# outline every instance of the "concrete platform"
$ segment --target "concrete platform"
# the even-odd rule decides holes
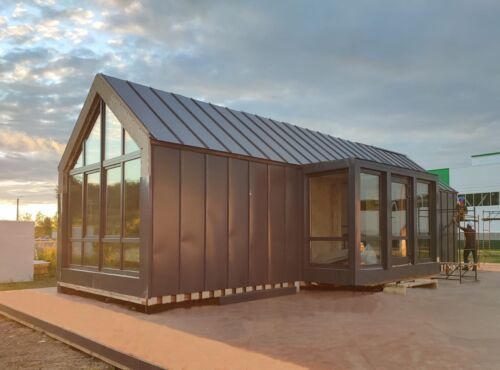
[[[132,311],[120,305],[101,302],[87,298],[57,294],[54,289],[0,292],[0,311],[11,310],[47,323],[139,361],[133,368],[210,369],[238,368],[253,369],[290,368],[341,369],[436,369],[500,369],[500,272],[480,272],[480,282],[459,283],[452,281],[441,281],[437,290],[417,289],[407,296],[378,293],[319,290],[303,291],[295,295],[223,306],[203,306],[186,309],[181,308],[150,315]]]

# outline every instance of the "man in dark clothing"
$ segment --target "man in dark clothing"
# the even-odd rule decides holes
[[[465,228],[459,225],[459,227],[463,232],[464,230],[465,241],[465,245],[463,257],[464,261],[464,263],[468,263],[469,261],[469,256],[472,251],[473,258],[473,262],[475,263],[477,262],[476,239],[476,231],[473,229],[471,224],[469,223]]]

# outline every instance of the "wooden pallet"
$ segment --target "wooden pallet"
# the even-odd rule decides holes
[[[413,280],[396,282],[385,284],[383,291],[386,293],[393,294],[406,295],[407,289],[410,288],[424,288],[437,289],[438,285],[438,281],[433,279],[417,279]]]

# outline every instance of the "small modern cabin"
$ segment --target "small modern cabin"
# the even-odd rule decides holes
[[[437,213],[438,179],[404,155],[369,145],[348,141],[286,123],[192,99],[108,76],[97,74],[59,165],[59,204],[60,220],[58,258],[58,278],[60,287],[111,296],[147,305],[286,287],[302,281],[351,286],[371,285],[438,273],[441,250]]]

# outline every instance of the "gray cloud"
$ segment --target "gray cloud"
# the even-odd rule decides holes
[[[426,167],[450,166],[467,163],[469,154],[498,150],[497,136],[500,131],[500,113],[497,100],[500,88],[499,3],[492,1],[377,1],[340,2],[262,1],[245,2],[229,1],[143,1],[97,0],[78,7],[27,3],[23,23],[13,17],[14,7],[5,7],[0,13],[0,127],[65,143],[74,123],[94,75],[102,72],[172,91],[280,119],[353,140],[375,144],[405,153]],[[55,176],[55,161],[38,163],[35,169],[24,156],[28,171],[13,172],[19,181],[44,181]],[[13,158],[2,158],[1,166],[15,171]],[[0,186],[0,197],[10,197]]]

